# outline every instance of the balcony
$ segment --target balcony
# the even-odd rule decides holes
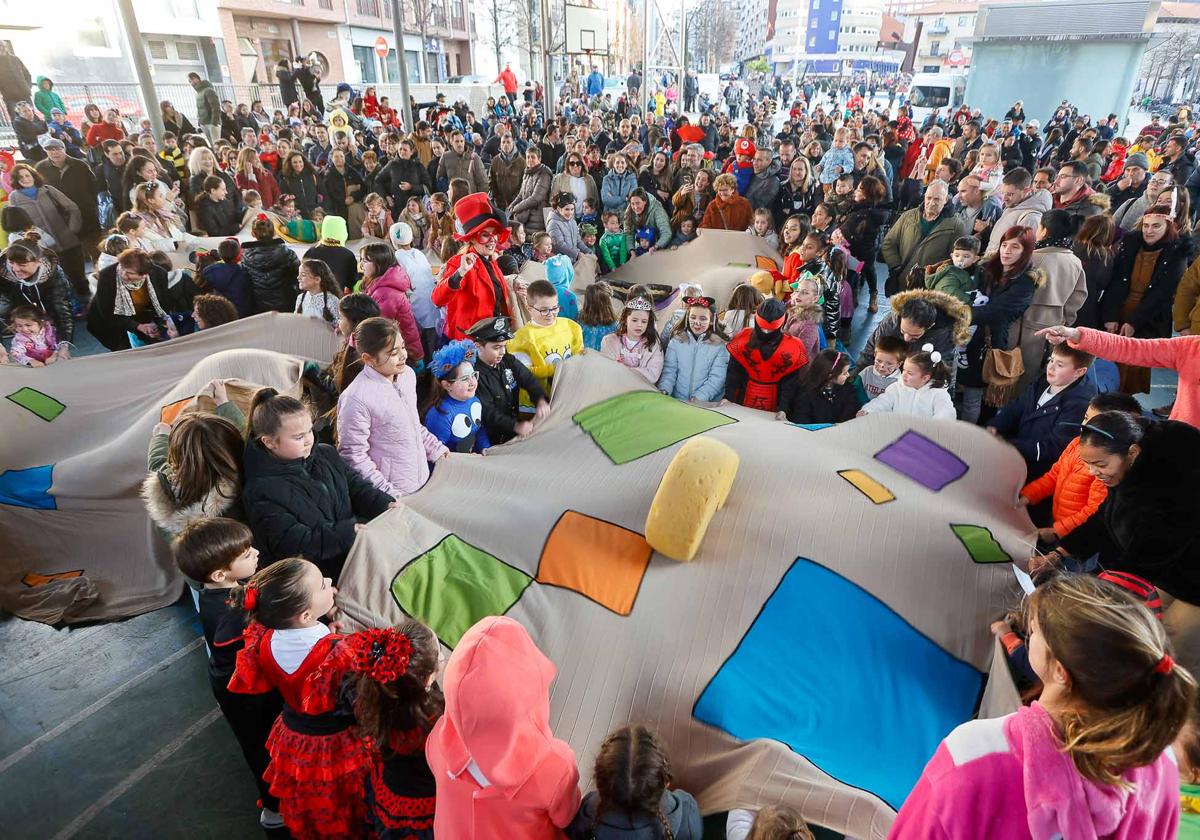
[[[940,35],[947,34],[949,30],[948,26],[943,23],[936,23],[929,26],[926,31],[933,35]]]

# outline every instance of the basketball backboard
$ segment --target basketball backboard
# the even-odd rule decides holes
[[[606,10],[570,4],[565,4],[566,53],[573,54],[607,55],[609,47],[608,40],[608,22]]]

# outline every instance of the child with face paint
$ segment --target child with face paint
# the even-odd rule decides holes
[[[718,402],[723,395],[729,356],[726,346],[727,338],[716,316],[714,299],[709,296],[684,297],[685,314],[672,331],[668,342],[661,376],[658,381],[659,391],[683,401],[696,402]]]

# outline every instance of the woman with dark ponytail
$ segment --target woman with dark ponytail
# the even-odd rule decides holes
[[[652,837],[664,840],[701,840],[703,826],[697,803],[691,795],[683,791],[667,789],[671,779],[669,762],[664,749],[653,731],[641,725],[625,725],[609,735],[602,746],[595,762],[594,772],[597,790],[586,796],[575,819],[566,831],[572,840],[631,840]]]
[[[251,403],[244,463],[245,477],[242,499],[246,517],[265,562],[296,555],[311,558],[326,574],[337,579],[361,522],[372,519],[387,509],[393,500],[347,466],[330,445],[314,443],[312,416],[308,407],[299,400],[266,387],[257,391]]]
[[[971,721],[958,727],[943,741],[900,811],[889,835],[890,840],[938,837],[947,840],[973,840],[984,837],[1071,838],[1098,837],[1149,840],[1170,840],[1176,836],[1180,810],[1176,761],[1166,751],[1186,721],[1196,697],[1196,680],[1177,663],[1163,623],[1123,588],[1087,575],[1066,575],[1040,586],[1028,600],[1030,664],[1044,685],[1039,701],[1006,717]]]

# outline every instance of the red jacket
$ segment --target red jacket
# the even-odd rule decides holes
[[[235,183],[239,190],[255,189],[260,195],[262,200],[262,208],[271,209],[277,204],[281,195],[281,191],[276,180],[270,171],[265,166],[255,173],[256,181],[250,181],[241,171],[235,176]]]
[[[1107,487],[1095,478],[1078,454],[1079,438],[1075,437],[1069,444],[1049,471],[1022,488],[1020,495],[1026,497],[1033,505],[1053,494],[1052,511],[1054,531],[1061,539],[1089,518],[1099,507],[1107,496]]]
[[[458,289],[450,288],[449,279],[458,269],[463,254],[455,254],[448,259],[443,267],[442,278],[432,291],[431,300],[435,306],[446,308],[445,335],[452,340],[464,339],[469,328],[481,319],[502,314],[511,316],[508,300],[508,285],[494,257],[490,262],[491,275],[483,257],[479,257],[471,270],[462,279]],[[498,302],[495,297],[493,278],[498,281],[503,299]]]
[[[125,138],[125,131],[119,126],[115,126],[105,122],[100,122],[92,125],[88,128],[85,139],[86,145],[93,148],[99,147],[102,142],[109,139],[120,141]]]

